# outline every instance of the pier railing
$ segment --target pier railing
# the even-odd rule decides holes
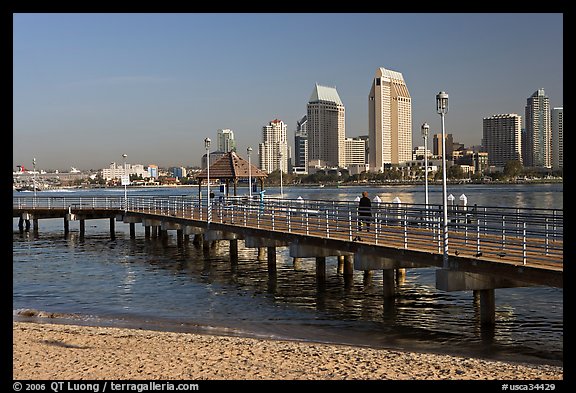
[[[442,227],[443,223],[442,205],[372,202],[371,216],[364,219],[370,225],[360,229],[357,202],[290,199],[234,197],[214,200],[208,205],[206,200],[201,201],[190,196],[131,196],[127,198],[113,197],[13,197],[13,209],[29,209],[31,213],[36,209],[74,209],[74,211],[96,209],[112,209],[203,221],[332,239],[346,240],[439,254],[443,253]],[[505,208],[507,207],[475,206],[448,206],[448,222],[449,254],[495,259],[523,264],[531,263],[548,264],[563,267],[563,209]]]

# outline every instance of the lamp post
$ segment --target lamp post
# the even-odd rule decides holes
[[[281,197],[283,200],[283,187],[282,172],[283,174],[282,167],[282,161],[283,155],[282,151],[279,151],[279,161],[280,179],[280,187]]]
[[[421,127],[421,133],[424,140],[424,144],[425,152],[424,150],[425,172],[425,206],[427,212],[429,200],[428,195],[428,173],[427,150],[427,142],[429,129],[429,125],[427,123],[423,123]]]
[[[442,139],[442,175],[443,197],[443,236],[444,240],[443,255],[443,267],[448,269],[448,228],[447,205],[447,192],[446,179],[447,175],[446,162],[446,139],[444,119],[445,114],[448,112],[448,94],[441,90],[436,96],[437,113],[440,114],[441,119]]]
[[[247,151],[248,161],[249,165],[248,169],[249,179],[249,193],[250,201],[252,198],[252,191],[251,172],[251,156],[252,148],[248,146]]]
[[[206,153],[207,171],[207,223],[211,222],[211,211],[210,190],[210,160],[209,156],[210,156],[209,150],[211,141],[210,138],[205,138],[204,142],[205,144]]]
[[[127,209],[127,181],[126,177],[127,175],[126,162],[127,154],[122,154],[123,160],[123,174],[121,178],[122,181],[121,181],[124,185],[124,210],[126,213]]]
[[[33,161],[33,185],[34,197],[36,197],[36,163],[36,159],[34,156]]]

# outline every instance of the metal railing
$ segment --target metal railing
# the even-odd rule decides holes
[[[377,202],[372,203],[371,215],[364,220],[368,225],[360,230],[360,221],[356,202],[265,198],[231,197],[211,202],[211,222],[246,227],[325,238],[360,242],[439,254],[443,254],[442,225],[442,205],[432,205]],[[563,209],[510,208],[483,206],[450,206],[448,210],[449,254],[496,259],[522,263],[554,264],[561,267],[563,263]],[[208,216],[207,201],[187,196],[129,196],[126,201],[123,197],[13,197],[13,209],[84,209],[115,209],[128,211],[206,221]]]

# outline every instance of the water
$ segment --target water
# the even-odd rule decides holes
[[[71,222],[69,236],[65,238],[62,219],[40,220],[38,237],[31,232],[20,235],[16,218],[13,223],[13,307],[15,319],[29,319],[17,315],[20,310],[32,309],[55,314],[51,321],[167,330],[314,341],[469,355],[488,358],[551,364],[563,364],[563,289],[539,287],[496,290],[496,326],[492,329],[480,328],[478,308],[474,306],[472,292],[443,292],[435,289],[435,272],[433,268],[407,269],[406,280],[397,286],[397,294],[392,304],[383,300],[381,271],[375,271],[370,282],[364,282],[362,272],[355,272],[353,282],[347,282],[337,272],[337,259],[328,257],[325,285],[316,284],[315,259],[306,257],[296,268],[286,248],[277,248],[277,274],[268,274],[266,255],[258,259],[258,250],[245,248],[242,240],[238,242],[238,264],[230,263],[228,241],[216,242],[209,255],[191,242],[178,248],[174,231],[169,231],[170,238],[164,245],[160,239],[145,239],[143,226],[136,224],[136,239],[129,239],[129,225],[116,223],[116,240],[110,240],[108,220],[86,220],[86,238],[80,239],[78,222]],[[562,208],[563,184],[535,185],[473,185],[449,186],[448,191],[458,199],[464,193],[470,205],[544,208]],[[294,198],[353,201],[363,189],[387,202],[398,196],[404,203],[424,203],[423,186],[333,187],[322,188],[312,187],[284,188],[285,197]],[[128,189],[129,195],[197,195],[197,188]],[[41,195],[66,196],[124,195],[124,189],[102,189],[52,192],[43,191]],[[430,203],[441,204],[441,185],[429,187]],[[278,197],[279,188],[270,188],[265,194]]]

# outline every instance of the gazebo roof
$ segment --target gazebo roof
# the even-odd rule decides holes
[[[268,176],[265,172],[250,164],[250,174],[249,171],[249,163],[233,151],[227,153],[210,165],[210,179],[228,179],[247,178],[251,177],[256,178],[265,178]],[[198,179],[207,179],[207,169],[203,169],[196,177]]]

